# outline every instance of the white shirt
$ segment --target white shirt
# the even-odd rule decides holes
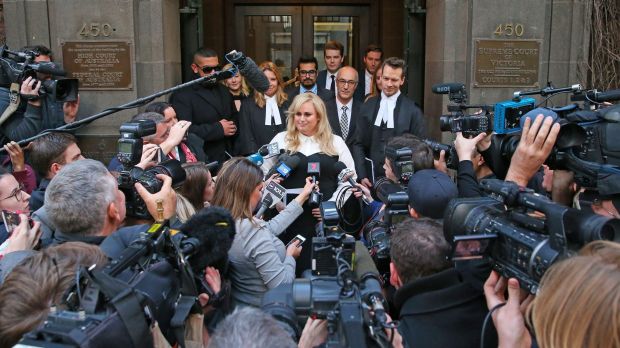
[[[371,91],[372,80],[373,76],[372,75],[368,70],[364,69],[365,73],[365,95],[368,95]]]
[[[266,100],[265,107],[265,125],[268,126],[272,125],[271,119],[272,115],[275,121],[275,125],[282,125],[281,117],[277,103],[276,96],[269,97],[265,95],[265,102]]]
[[[342,104],[338,98],[336,96],[336,100],[338,115],[338,122],[340,123],[341,118],[342,114],[342,108],[343,106],[347,106],[347,120],[348,122],[347,129],[350,130],[351,120],[351,113],[353,101],[353,99],[352,99],[346,104]]]
[[[387,124],[387,128],[394,128],[394,111],[396,104],[398,98],[400,94],[400,91],[397,91],[393,96],[387,97],[382,91],[381,96],[380,106],[374,125],[380,127],[382,122],[385,122]]]
[[[349,149],[343,139],[339,136],[333,134],[333,144],[338,156],[338,161],[342,162],[355,173],[355,164]],[[315,141],[313,137],[307,137],[300,133],[300,147],[297,151],[306,156],[310,156],[321,151],[318,142]],[[277,143],[280,149],[289,149],[285,140],[286,132],[280,132],[268,143]],[[265,160],[261,167],[265,175],[277,163],[277,157],[275,156]],[[329,201],[335,201],[341,191],[351,185],[347,182],[339,182],[335,191]],[[350,189],[346,194],[346,199],[350,193]],[[352,178],[356,179],[356,173]]]
[[[327,70],[326,71],[326,82],[325,89],[331,90],[331,83],[332,79],[331,76],[335,77],[334,78],[334,87],[336,88],[337,83],[336,78],[336,73],[333,73],[333,74]]]

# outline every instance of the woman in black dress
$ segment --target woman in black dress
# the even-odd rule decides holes
[[[282,88],[283,82],[279,68],[273,63],[269,61],[265,61],[259,65],[259,69],[263,72],[269,81],[269,89],[263,93],[255,91],[253,98],[247,98],[242,101],[239,119],[239,125],[240,135],[237,141],[237,153],[243,155],[248,155],[257,152],[262,145],[268,144],[275,135],[286,129],[286,116],[285,111],[288,107],[287,95]]]

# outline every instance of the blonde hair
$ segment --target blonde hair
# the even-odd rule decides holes
[[[303,93],[296,96],[293,100],[287,112],[287,133],[285,139],[287,145],[287,149],[293,152],[297,152],[301,144],[299,136],[300,132],[296,128],[294,120],[295,115],[299,110],[303,104],[310,102],[314,107],[318,120],[318,129],[316,133],[313,137],[318,143],[321,151],[325,154],[332,156],[338,154],[334,146],[334,138],[331,127],[328,120],[325,106],[320,97],[312,93]]]
[[[534,328],[539,345],[544,348],[559,347],[620,347],[620,244],[606,241],[598,241],[588,244],[579,255],[562,261],[552,266],[543,276],[539,293],[528,311],[528,324]]]
[[[214,196],[211,205],[220,206],[229,210],[232,216],[235,220],[247,218],[253,221],[253,207],[250,207],[250,200],[252,193],[261,182],[263,178],[263,174],[260,168],[248,159],[241,157],[236,157],[225,162],[219,172],[217,177]]]
[[[278,106],[282,106],[283,103],[288,99],[288,95],[284,92],[283,85],[284,83],[281,75],[280,70],[273,62],[269,61],[264,61],[259,65],[259,69],[264,72],[267,71],[271,71],[275,75],[278,82],[278,86],[275,95]],[[264,93],[255,90],[254,95],[254,99],[256,104],[261,108],[265,107],[266,101],[265,103]]]
[[[241,89],[240,94],[245,97],[249,96],[251,91],[251,90],[246,81],[243,75],[239,72],[238,73],[241,78]],[[227,70],[233,67],[233,65],[229,63],[225,65],[222,69],[223,70]],[[227,79],[221,81],[222,84],[227,87],[226,83]]]
[[[192,217],[197,211],[193,205],[188,199],[178,192],[177,191],[176,198],[177,196],[176,205],[176,215],[178,220],[182,223],[184,223]]]

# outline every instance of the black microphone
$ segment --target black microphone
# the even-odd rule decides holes
[[[356,262],[354,272],[357,279],[359,279],[361,284],[362,284],[361,293],[362,300],[366,302],[373,310],[375,318],[385,327],[387,324],[387,318],[384,304],[385,300],[383,296],[381,282],[379,273],[366,247],[360,242],[356,240],[355,249],[355,258]]]
[[[276,174],[281,177],[287,178],[290,174],[299,164],[301,159],[297,154],[293,155],[289,155],[285,153],[278,156],[278,162],[271,168],[267,174],[267,178],[271,177],[271,175]]]
[[[571,101],[580,101],[589,100],[595,102],[608,102],[620,100],[620,89],[611,90],[605,91],[600,91],[596,90],[585,91],[587,92],[571,96]]]
[[[335,163],[334,168],[335,172],[338,173],[337,179],[341,182],[348,181],[349,183],[352,187],[356,187],[356,183],[353,179],[353,177],[354,171],[348,168],[343,162],[339,161]],[[364,202],[368,205],[370,203],[365,195],[361,195]]]
[[[260,218],[271,205],[273,202],[273,198],[270,194],[266,194],[264,198],[262,199],[261,204],[261,205],[258,211],[255,215],[256,218]]]
[[[212,206],[200,210],[181,226],[180,230],[187,237],[181,241],[181,246],[186,255],[190,255],[188,261],[193,271],[198,274],[204,271],[207,266],[212,266],[223,272],[227,271],[228,257],[228,252],[232,245],[236,233],[235,228],[235,222],[230,214],[226,209],[216,206]]]
[[[436,94],[444,94],[455,93],[459,91],[464,90],[465,88],[464,84],[460,83],[439,83],[441,84],[436,84],[432,86],[432,92]]]
[[[54,63],[48,62],[41,62],[43,63],[34,64],[30,64],[31,67],[36,71],[40,73],[52,75],[57,76],[66,76],[66,72],[62,69],[58,68]]]
[[[226,58],[239,68],[239,70],[249,84],[256,90],[263,93],[269,88],[269,82],[266,77],[264,73],[260,70],[254,61],[250,58],[245,56],[242,52],[238,52],[234,50],[226,54]]]

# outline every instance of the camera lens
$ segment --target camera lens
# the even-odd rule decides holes
[[[452,126],[451,122],[453,118],[452,116],[448,115],[443,115],[441,116],[440,117],[440,130],[444,132],[447,131],[452,131]]]

